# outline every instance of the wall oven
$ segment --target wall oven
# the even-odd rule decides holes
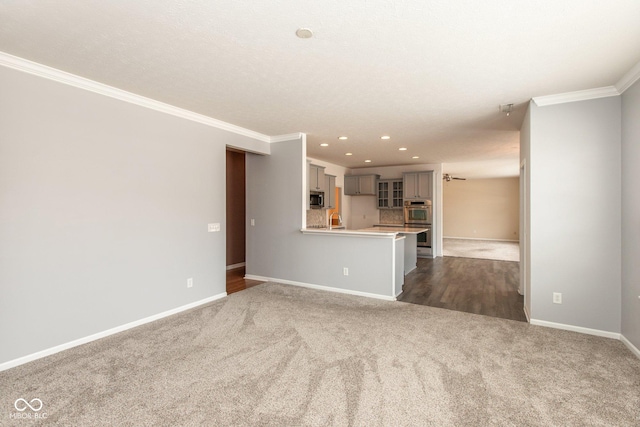
[[[432,205],[430,200],[423,200],[419,201],[415,200],[413,201],[405,201],[404,210],[404,223],[407,225],[432,225]]]
[[[405,201],[404,208],[404,218],[405,226],[426,227],[432,228],[432,204],[430,200],[414,200],[412,201]],[[425,256],[430,255],[432,244],[432,232],[430,229],[429,231],[417,234],[417,245],[418,255],[422,255]]]

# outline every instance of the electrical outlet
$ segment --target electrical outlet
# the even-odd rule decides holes
[[[349,271],[347,267],[344,267],[343,270],[343,274],[344,276],[348,276],[349,275]]]
[[[208,232],[219,232],[220,230],[220,223],[212,223],[208,224]]]
[[[255,219],[251,219],[250,222],[251,226],[255,226]]]
[[[188,278],[187,281],[187,288],[189,288],[193,287],[193,278]]]
[[[562,304],[562,294],[560,293],[555,293],[554,291],[553,296],[553,303],[558,304]]]

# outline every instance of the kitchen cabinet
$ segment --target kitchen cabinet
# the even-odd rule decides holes
[[[336,186],[335,181],[336,183],[336,177],[332,175],[325,174],[325,208],[332,209],[336,208],[336,192],[335,190]]]
[[[394,179],[392,180],[379,180],[377,183],[378,209],[397,209],[403,207],[403,180]]]
[[[344,191],[344,195],[376,195],[376,183],[380,176],[378,175],[372,174],[370,175],[359,175],[345,176]]]
[[[317,165],[309,164],[308,169],[308,174],[309,190],[312,191],[325,192],[325,174],[324,172],[325,168]]]
[[[403,174],[403,196],[405,200],[418,199],[432,199],[433,193],[432,189],[433,181],[433,171],[429,171],[427,172],[411,172]]]

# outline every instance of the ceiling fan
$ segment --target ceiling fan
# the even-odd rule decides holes
[[[466,178],[455,177],[450,175],[451,174],[443,174],[443,179],[448,182],[452,180],[466,180]]]

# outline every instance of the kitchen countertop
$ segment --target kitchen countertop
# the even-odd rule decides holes
[[[300,230],[304,234],[325,234],[350,236],[373,237],[397,237],[398,234],[418,234],[430,230],[429,227],[420,228],[416,227],[392,226],[384,226],[382,227],[374,227],[356,230],[336,229],[327,229],[309,228]]]
[[[397,225],[399,226],[391,225],[381,225],[377,226],[360,230],[357,231],[384,232],[392,232],[404,234],[417,234],[431,230],[430,227],[408,227]]]

